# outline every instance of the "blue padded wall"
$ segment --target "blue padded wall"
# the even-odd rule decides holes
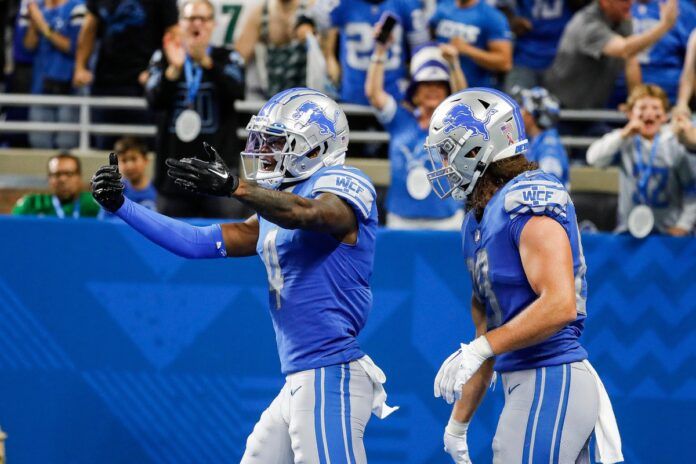
[[[7,452],[11,464],[220,463],[239,462],[248,432],[283,384],[268,312],[265,270],[257,257],[234,260],[186,261],[159,249],[121,223],[79,220],[0,218],[0,425],[8,433]],[[589,271],[588,323],[583,340],[611,395],[624,440],[627,463],[695,462],[692,420],[696,396],[696,239],[653,238],[640,242],[627,237],[589,234],[583,238]],[[402,408],[384,422],[373,417],[367,428],[366,443],[370,463],[447,463],[440,440],[450,407],[432,396],[432,380],[442,360],[474,333],[468,316],[470,285],[460,254],[460,239],[457,233],[380,231],[373,279],[374,305],[367,328],[360,336],[363,347],[387,373],[390,402]],[[500,386],[487,397],[470,430],[469,442],[475,462],[491,462],[490,444],[502,403]]]

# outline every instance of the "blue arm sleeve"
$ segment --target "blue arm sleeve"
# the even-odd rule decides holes
[[[116,215],[147,238],[158,245],[179,256],[192,259],[219,258],[227,256],[227,252],[222,235],[222,231],[219,224],[203,227],[196,227],[182,221],[173,219],[153,211],[126,198],[123,205],[116,211]]]

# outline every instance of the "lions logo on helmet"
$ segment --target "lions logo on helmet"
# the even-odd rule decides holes
[[[457,104],[447,114],[444,120],[445,128],[445,133],[449,133],[456,128],[462,128],[471,130],[473,136],[478,135],[483,136],[484,140],[489,140],[489,134],[486,127],[490,120],[492,115],[496,113],[497,109],[492,109],[487,112],[485,120],[478,119],[473,113],[469,105],[465,104]]]
[[[452,195],[461,200],[471,193],[477,181],[483,174],[490,163],[509,157],[524,153],[527,149],[528,144],[520,110],[516,102],[509,96],[496,90],[485,88],[470,88],[450,96],[440,104],[433,114],[425,147],[429,154],[434,168],[428,175],[434,191],[441,199]]]
[[[276,188],[283,183],[300,181],[306,179],[322,167],[343,164],[347,148],[349,131],[345,114],[335,101],[318,91],[307,88],[293,88],[279,93],[271,98],[251,120],[247,126],[248,136],[246,148],[242,153],[243,166],[245,177],[269,188]]]
[[[319,107],[314,101],[307,101],[297,108],[293,114],[293,119],[302,120],[307,124],[315,124],[319,129],[321,134],[330,134],[335,140],[336,134],[335,122],[337,121],[339,114],[339,110],[335,111],[334,117],[333,121],[327,117],[321,107]]]

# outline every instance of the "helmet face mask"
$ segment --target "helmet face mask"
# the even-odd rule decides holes
[[[527,147],[527,140],[519,108],[515,102],[508,96],[492,89],[471,88],[450,96],[438,106],[432,117],[425,147],[431,158],[433,170],[427,175],[435,193],[441,198],[452,196],[456,199],[462,200],[472,192],[478,180],[492,162],[512,156],[524,153]]]
[[[306,88],[294,88],[282,92],[272,97],[250,121],[247,126],[248,136],[246,149],[241,153],[245,177],[258,183],[267,188],[278,188],[281,184],[305,179],[324,166],[343,164],[348,143],[348,127],[345,115],[336,102],[318,91]]]

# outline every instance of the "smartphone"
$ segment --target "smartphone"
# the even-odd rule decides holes
[[[380,34],[376,37],[376,41],[381,44],[386,44],[387,41],[391,33],[398,22],[398,18],[394,14],[390,12],[385,12],[380,19],[381,27]]]

